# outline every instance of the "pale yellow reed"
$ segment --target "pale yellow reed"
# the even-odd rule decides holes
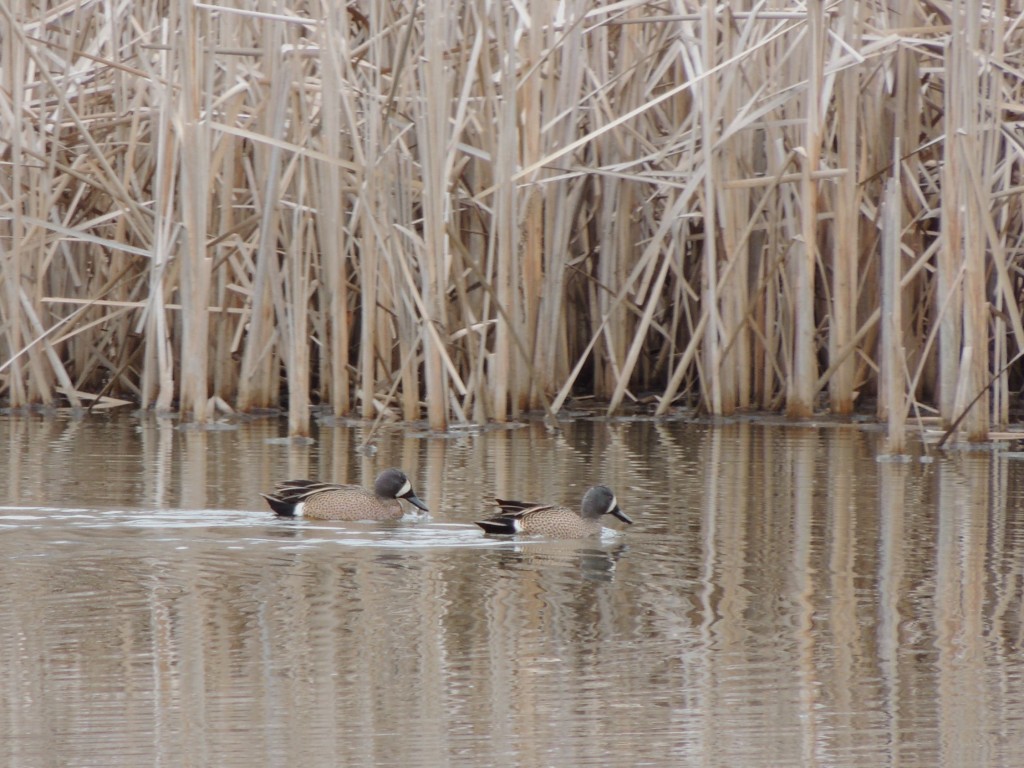
[[[1009,420],[1016,356],[1024,347],[1019,290],[1024,228],[1020,127],[1024,113],[1024,25],[1014,4],[956,0],[943,6],[923,2],[597,3],[569,0],[298,3],[113,3],[12,0],[0,4],[0,404],[132,402],[203,423],[228,408],[250,411],[288,404],[290,435],[309,433],[311,403],[322,402],[332,414],[425,421],[438,431],[460,421],[508,420],[542,408],[555,415],[576,395],[594,398],[610,414],[642,401],[660,415],[685,405],[724,415],[740,409],[783,410],[798,418],[826,409],[843,415],[877,402],[898,451],[907,415],[936,414],[978,440]]]

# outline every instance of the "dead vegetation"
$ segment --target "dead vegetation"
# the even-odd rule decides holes
[[[0,0],[0,398],[10,407],[117,397],[205,422],[218,407],[248,411],[288,404],[291,434],[307,432],[310,402],[328,403],[333,413],[429,420],[430,425],[515,418],[522,410],[561,410],[570,394],[591,394],[613,413],[643,396],[659,414],[684,402],[724,415],[740,409],[847,413],[869,400],[888,421],[897,445],[906,416],[958,419],[972,440],[1009,421],[1015,358],[1024,349],[1021,310],[1024,18],[1018,4],[957,1],[702,3],[397,0],[393,2],[132,2]]]

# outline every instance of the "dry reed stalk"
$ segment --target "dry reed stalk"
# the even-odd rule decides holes
[[[357,393],[361,400],[361,416],[371,419],[375,414],[374,396],[377,380],[377,340],[380,257],[378,239],[371,225],[382,206],[385,190],[382,178],[382,142],[385,147],[392,131],[380,104],[373,104],[373,98],[379,99],[388,89],[380,66],[368,66],[369,73],[361,82],[367,90],[367,99],[373,108],[367,111],[361,137],[363,144],[359,151],[363,159],[362,173],[357,175],[356,182],[359,193],[359,223],[353,232],[361,238],[358,274],[358,291],[360,295],[360,331],[358,384]],[[384,42],[379,36],[373,36],[369,50],[371,62],[383,62]],[[381,29],[384,25],[381,15],[384,8],[374,7],[370,19],[371,29]]]
[[[415,88],[404,73],[412,74],[421,40],[412,37],[413,16],[397,16],[389,21],[387,36],[397,41],[396,59],[387,96],[384,129],[387,141],[383,143],[381,159],[374,172],[384,194],[378,199],[379,205],[372,209],[373,216],[365,221],[376,240],[379,263],[378,309],[374,342],[383,365],[379,371],[382,382],[389,384],[392,392],[397,390],[400,418],[413,420],[420,418],[423,389],[420,362],[424,360],[423,331],[430,332],[430,324],[419,321],[427,316],[416,309],[417,301],[422,311],[422,287],[409,268],[409,262],[422,252],[422,241],[418,228],[405,227],[416,218],[422,185],[417,177],[414,156],[407,150],[410,145],[417,146]]]
[[[950,59],[947,71],[953,76],[944,92],[945,143],[949,153],[943,166],[942,188],[950,190],[942,198],[941,204],[943,227],[942,249],[937,260],[937,284],[940,301],[949,304],[949,311],[943,313],[939,323],[939,380],[938,384],[939,412],[947,425],[956,417],[955,403],[961,350],[963,306],[961,282],[958,276],[963,266],[960,259],[962,226],[960,194],[961,161],[956,135],[963,121],[965,87],[957,88],[960,78],[961,67],[968,62],[962,61],[962,36],[952,37],[947,45],[947,55]]]
[[[143,331],[146,342],[140,388],[142,408],[153,406],[158,412],[169,411],[172,405],[174,384],[172,339],[165,307],[172,248],[176,233],[174,183],[178,150],[172,143],[171,123],[172,95],[167,87],[169,34],[165,25],[161,30],[161,50],[155,57],[156,61],[149,82],[155,107],[155,175],[152,193],[154,197],[154,229],[148,276],[148,303],[137,330]]]
[[[273,347],[273,326],[275,295],[280,289],[280,273],[277,250],[281,213],[278,201],[282,195],[283,149],[275,142],[268,145],[259,144],[253,149],[254,166],[262,182],[254,191],[262,195],[253,201],[260,216],[259,238],[254,257],[255,261],[248,335],[242,354],[237,407],[244,411],[273,406],[276,389],[276,363],[278,356]],[[288,91],[292,84],[288,64],[282,53],[283,33],[279,26],[268,22],[261,58],[272,73],[269,98],[261,104],[260,115],[264,131],[271,139],[280,140],[284,134],[287,115]]]
[[[493,171],[496,190],[493,200],[494,219],[493,234],[488,261],[494,266],[488,266],[487,277],[494,284],[496,300],[505,309],[506,317],[497,323],[492,361],[489,367],[489,397],[492,417],[500,423],[518,415],[516,407],[514,369],[514,346],[510,338],[521,330],[517,292],[513,281],[518,250],[515,240],[515,224],[517,217],[517,202],[513,178],[517,148],[517,112],[514,94],[516,85],[515,58],[507,54],[498,64],[496,74],[504,99],[495,94]],[[499,16],[495,28],[497,50],[512,53],[516,12],[511,10]]]
[[[949,248],[962,249],[964,275],[962,301],[963,354],[957,380],[958,400],[962,409],[986,384],[986,372],[988,367],[987,304],[985,281],[985,245],[982,221],[984,203],[982,186],[970,167],[980,161],[982,148],[978,144],[978,88],[981,75],[975,53],[979,49],[980,21],[970,3],[954,2],[952,10],[952,31],[948,51],[946,73],[950,88],[950,113],[946,140],[950,172],[957,175],[951,190],[956,211],[952,213],[954,228]],[[987,435],[989,422],[988,396],[975,403],[964,424],[968,440],[982,440]],[[959,413],[941,413],[949,421]]]
[[[211,373],[212,397],[222,401],[238,391],[239,371],[233,357],[237,349],[236,339],[243,326],[237,317],[243,312],[237,281],[247,283],[247,276],[238,267],[237,253],[247,245],[237,232],[245,226],[246,216],[233,205],[233,192],[239,180],[243,178],[241,141],[234,136],[224,135],[215,140],[216,148],[211,165],[219,170],[211,226],[220,233],[208,245],[210,255],[215,258],[210,270],[215,282],[211,289],[212,301],[217,309],[211,309],[212,343]],[[238,93],[224,101],[225,117],[236,121],[243,103]],[[237,69],[236,56],[227,62],[225,77],[229,79]]]
[[[700,119],[701,142],[704,164],[702,206],[707,222],[702,251],[702,274],[701,291],[703,310],[709,314],[708,328],[705,332],[704,364],[707,375],[703,377],[705,392],[712,412],[718,414],[730,412],[723,401],[721,372],[722,364],[722,348],[727,331],[724,327],[719,304],[718,247],[718,221],[719,217],[715,182],[723,180],[721,174],[714,174],[712,170],[718,166],[714,151],[717,139],[716,120],[717,91],[715,77],[708,77],[703,80],[700,95]],[[713,7],[705,4],[705,13],[701,28],[702,70],[706,72],[713,68],[716,56],[717,26]]]
[[[320,246],[320,269],[325,293],[326,333],[321,354],[321,387],[336,416],[347,414],[351,407],[351,380],[347,363],[350,340],[347,258],[348,237],[346,233],[343,176],[338,170],[325,163],[319,163],[315,166],[319,220],[324,224],[316,228]],[[321,6],[321,35],[319,46],[322,99],[320,114],[325,154],[338,158],[356,156],[359,144],[350,140],[355,135],[354,112],[350,83],[354,82],[349,45],[348,10],[340,5]],[[344,145],[342,140],[346,135],[350,138]]]
[[[591,288],[595,316],[607,319],[600,344],[595,347],[593,361],[593,394],[600,399],[621,399],[613,393],[625,386],[623,366],[635,327],[631,314],[617,295],[629,271],[638,238],[634,228],[635,182],[610,174],[590,204],[595,213],[595,245],[598,256],[592,267],[596,282]],[[648,99],[647,84],[633,74],[642,65],[645,53],[639,27],[602,25],[591,33],[593,45],[601,51],[589,73],[594,82],[612,85],[594,101],[594,119],[601,125],[611,122],[617,115],[612,103],[613,97],[624,99],[627,103],[639,103]],[[636,155],[639,147],[632,131],[602,133],[593,140],[593,162],[606,167],[618,167]]]
[[[520,262],[518,272],[522,298],[521,334],[529,346],[526,364],[515,367],[515,390],[511,395],[515,400],[515,410],[524,410],[536,405],[536,395],[531,400],[532,382],[525,372],[535,361],[544,247],[544,187],[534,183],[527,183],[521,190],[520,220],[517,224]],[[555,2],[536,2],[531,14],[531,21],[522,38],[522,61],[526,75],[520,78],[517,102],[522,117],[520,127],[520,156],[522,164],[531,164],[544,153],[545,125],[549,116],[541,96],[546,74],[554,74],[550,64],[548,44],[552,42],[552,29],[557,26]],[[531,182],[543,174],[539,173]]]
[[[921,80],[918,64],[912,51],[902,44],[894,56],[893,67],[896,80],[891,99],[894,118],[893,143],[902,147],[915,147],[925,130],[921,123],[924,118],[921,88],[917,85]],[[917,153],[905,157],[898,153],[890,160],[897,165],[904,214],[899,246],[904,253],[917,254],[926,249],[926,234],[923,228],[915,225],[930,211],[931,205],[926,191],[920,188],[918,180],[924,176],[914,171],[920,171],[920,159]],[[923,274],[901,294],[902,311],[905,327],[901,329],[902,343],[902,370],[910,370],[916,367],[922,356],[923,344],[928,332],[921,330],[928,322],[920,295],[928,292],[933,288]],[[903,0],[899,18],[900,23],[907,25],[918,16],[916,0]],[[911,388],[896,395],[909,397],[917,409],[917,392]]]
[[[835,192],[832,278],[830,307],[829,362],[834,365],[840,350],[849,345],[856,325],[857,307],[856,294],[859,247],[857,128],[858,86],[858,71],[852,67],[846,67],[838,75],[835,136],[838,147],[836,160],[845,173],[837,182]],[[829,379],[829,393],[830,409],[837,414],[851,414],[854,408],[855,362],[852,356],[845,356]],[[842,39],[853,48],[862,29],[861,21],[857,16],[855,2],[843,2],[840,19]]]
[[[7,348],[12,351],[25,349],[29,340],[23,330],[19,293],[22,284],[23,252],[19,247],[5,247],[0,252],[3,283],[3,313],[0,314]],[[8,141],[10,157],[9,184],[4,195],[10,202],[4,207],[9,209],[2,234],[9,244],[23,243],[25,226],[22,216],[22,199],[26,159],[23,154],[23,135],[21,130],[12,130]],[[24,83],[28,74],[24,46],[5,44],[0,58],[3,70],[0,80],[6,93],[11,94],[11,102],[4,114],[13,129],[14,118],[23,112]],[[22,356],[18,355],[10,359],[7,388],[9,404],[14,408],[24,408],[29,402]],[[10,10],[4,9],[7,22],[4,38],[9,39],[14,24]]]
[[[727,340],[724,362],[723,413],[750,408],[753,384],[750,373],[753,369],[751,337],[747,322],[751,312],[750,279],[751,263],[758,264],[763,256],[757,240],[749,238],[752,230],[748,220],[754,209],[751,190],[742,188],[729,188],[727,181],[748,178],[756,173],[757,159],[762,150],[763,133],[754,126],[734,119],[718,153],[721,176],[716,190],[719,200],[722,245],[725,257],[733,265],[728,283],[727,301],[722,310],[723,327]],[[722,73],[722,95],[718,105],[724,123],[728,116],[740,116],[751,96],[747,79],[740,76],[740,71],[730,69]],[[756,17],[748,17],[739,28],[728,22],[723,25],[723,59],[735,56],[734,52],[743,51],[756,32]]]
[[[201,44],[210,34],[201,22],[208,15],[198,12],[189,0],[171,5],[171,22],[179,21],[183,34],[177,36],[170,64],[180,68],[182,87],[176,98],[173,121],[179,135],[180,146],[189,148],[182,155],[180,181],[181,215],[184,227],[182,248],[179,252],[181,267],[182,336],[179,410],[184,418],[201,424],[207,422],[210,282],[210,260],[206,251],[208,219],[208,193],[213,181],[210,165],[210,133],[202,123],[202,115],[209,112],[209,91],[206,85],[210,80],[209,61]]]
[[[312,291],[310,274],[312,257],[310,253],[313,241],[311,219],[303,203],[307,196],[306,162],[299,162],[294,167],[294,175],[288,173],[290,196],[297,203],[281,217],[284,262],[281,274],[282,283],[280,296],[275,292],[276,333],[288,388],[288,437],[308,437],[310,422],[310,374],[309,303]]]
[[[378,252],[377,239],[365,226],[369,236],[363,237],[360,249],[359,280],[358,288],[361,299],[360,308],[359,381],[358,394],[361,399],[361,415],[365,418],[372,418],[375,414],[373,393],[376,387],[377,348],[376,341],[376,330],[378,322]],[[363,152],[369,171],[360,191],[362,195],[363,221],[370,219],[379,205],[381,193],[374,171],[379,162],[375,140],[369,138]],[[367,122],[372,134],[374,125],[379,129],[381,124],[370,115]]]
[[[419,65],[421,99],[418,105],[421,109],[416,120],[418,146],[421,151],[423,194],[423,247],[419,249],[422,295],[425,313],[420,322],[439,328],[446,327],[446,294],[450,259],[447,243],[449,214],[450,176],[454,162],[452,138],[450,134],[449,111],[454,96],[451,72],[446,64],[445,53],[451,39],[447,25],[447,17],[444,0],[427,0],[424,9],[424,54]],[[443,350],[434,342],[441,339],[425,330],[419,337],[423,351],[428,425],[435,430],[447,429],[449,413],[447,381],[442,361]]]
[[[881,306],[882,323],[881,334],[881,348],[882,394],[878,401],[879,416],[887,420],[887,451],[892,454],[904,453],[906,446],[905,437],[906,405],[904,391],[903,299],[900,238],[902,230],[901,214],[902,210],[899,161],[900,142],[896,140],[894,156],[893,175],[887,182],[882,214],[882,232],[881,255],[883,266]]]
[[[792,271],[794,284],[793,366],[787,386],[786,414],[799,418],[811,416],[814,409],[814,395],[816,344],[816,324],[814,310],[814,278],[818,257],[818,182],[811,176],[820,169],[821,159],[823,91],[824,43],[825,32],[822,0],[809,0],[807,26],[809,38],[806,61],[807,91],[804,97],[805,122],[803,148],[800,204],[801,230],[802,241],[793,251]]]

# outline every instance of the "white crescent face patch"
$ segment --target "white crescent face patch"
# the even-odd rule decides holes
[[[402,497],[406,494],[411,490],[411,484],[409,480],[406,481],[396,494],[396,498]]]
[[[607,508],[605,514],[609,514],[616,508],[617,504],[617,500],[615,496],[612,496],[611,502]]]

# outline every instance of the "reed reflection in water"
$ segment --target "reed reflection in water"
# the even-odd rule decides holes
[[[1012,451],[954,451],[907,463],[879,461],[880,435],[858,427],[577,421],[554,434],[535,424],[440,438],[397,431],[382,435],[375,456],[357,453],[363,427],[321,428],[314,446],[278,445],[279,423],[262,421],[223,431],[183,431],[159,421],[123,417],[110,420],[0,419],[0,644],[0,763],[7,765],[645,765],[990,766],[1024,764],[1024,697],[1021,692],[1022,462]],[[404,467],[433,514],[388,524],[276,520],[257,495],[278,480],[298,475],[365,483],[389,464]],[[619,535],[582,543],[485,538],[473,525],[494,494],[577,502],[592,482],[607,482],[636,523]]]

